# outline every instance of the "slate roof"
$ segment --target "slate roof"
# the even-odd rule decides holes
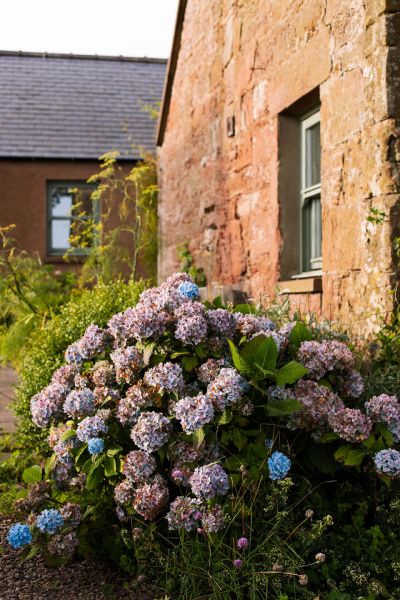
[[[158,59],[8,52],[2,51],[0,55],[0,157],[95,159],[107,151],[118,150],[123,158],[138,158],[141,154],[139,148],[154,149],[156,123],[143,108],[161,100],[166,67],[166,60]]]

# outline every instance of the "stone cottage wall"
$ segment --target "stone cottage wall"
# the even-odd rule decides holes
[[[319,92],[321,107],[323,237],[323,263],[322,294],[313,288],[292,289],[295,301],[352,327],[354,331],[366,333],[377,324],[377,311],[383,314],[390,310],[393,300],[392,290],[395,277],[392,243],[398,225],[400,145],[398,138],[400,110],[400,5],[396,0],[261,0],[188,0],[164,140],[159,152],[161,196],[159,277],[163,279],[178,267],[177,247],[187,240],[197,264],[205,267],[209,282],[240,287],[254,297],[273,296],[278,282],[283,278],[280,181],[280,149],[278,142],[280,116],[302,99]],[[383,225],[369,224],[367,218],[371,207],[384,211],[387,216]],[[235,136],[227,136],[227,118],[235,118]]]

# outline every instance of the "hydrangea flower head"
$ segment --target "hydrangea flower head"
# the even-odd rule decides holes
[[[240,400],[249,389],[249,385],[246,380],[242,377],[236,369],[232,368],[222,368],[216,378],[208,385],[207,394],[211,400],[216,410],[222,411],[228,406],[232,406]]]
[[[200,316],[195,316],[191,317],[182,317],[178,322],[175,331],[175,338],[181,341],[184,345],[195,346],[199,344],[205,340],[207,336],[207,323],[206,319]]]
[[[68,364],[74,364],[78,366],[80,366],[84,361],[82,355],[81,355],[77,344],[71,344],[66,350],[65,355],[65,359]]]
[[[201,518],[202,514],[199,509],[201,506],[201,500],[179,496],[170,504],[170,511],[166,516],[170,530],[178,530],[183,529],[187,531],[192,531],[199,526],[199,519]]]
[[[91,455],[99,454],[103,452],[105,444],[104,445],[104,440],[101,438],[90,438],[88,441],[88,450]]]
[[[10,545],[15,549],[20,548],[32,542],[32,535],[30,529],[28,525],[19,523],[14,523],[10,528],[7,535],[7,540]]]
[[[77,349],[81,357],[86,360],[89,360],[95,357],[95,356],[104,352],[112,339],[110,332],[101,328],[94,324],[91,324],[86,330],[83,336],[76,344]]]
[[[139,450],[130,452],[126,457],[123,467],[123,473],[128,479],[135,483],[143,483],[151,477],[155,471],[157,466],[155,458],[150,453]]]
[[[286,477],[291,467],[291,462],[289,458],[284,454],[276,450],[268,459],[269,475],[272,480],[278,480],[282,479]]]
[[[368,416],[367,416],[357,409],[344,408],[329,416],[329,423],[335,433],[347,441],[355,443],[363,441],[367,439],[371,432],[372,427],[372,423]]]
[[[54,534],[62,527],[64,523],[64,519],[60,512],[56,509],[44,509],[39,515],[36,520],[36,525],[40,531],[45,533]]]
[[[219,336],[223,338],[230,338],[234,335],[236,327],[236,321],[234,315],[225,309],[212,309],[207,311],[207,319],[209,323],[212,330]]]
[[[160,413],[150,411],[142,413],[131,431],[131,438],[140,449],[149,452],[154,452],[163,446],[168,440],[171,429],[171,425],[169,419]]]
[[[200,296],[198,287],[194,282],[188,281],[182,281],[178,286],[178,292],[182,295],[190,300],[196,300]]]
[[[209,500],[218,495],[226,495],[229,489],[229,483],[227,474],[219,464],[209,464],[195,469],[193,474],[190,478],[189,482],[192,490],[195,496],[204,500]]]
[[[96,415],[92,417],[87,417],[82,420],[79,424],[77,428],[77,438],[83,442],[87,442],[89,439],[98,437],[102,434],[107,434],[108,428],[103,419]]]
[[[66,414],[72,417],[79,417],[94,412],[95,404],[95,397],[92,391],[89,388],[85,387],[78,390],[74,390],[69,393],[65,401],[63,408]]]
[[[161,475],[156,475],[154,479],[136,488],[132,505],[136,512],[146,520],[154,520],[165,508],[169,499],[169,492],[166,482]]]
[[[117,418],[122,425],[132,425],[136,423],[142,409],[152,406],[155,396],[154,390],[148,388],[141,383],[143,382],[138,382],[127,390],[125,398],[121,399],[118,404],[116,414]]]
[[[225,523],[225,515],[221,506],[217,504],[202,513],[202,524],[204,532],[209,533],[214,533],[220,530],[224,527]]]
[[[398,443],[400,440],[400,404],[396,396],[390,396],[386,394],[382,394],[378,396],[375,396],[365,403],[366,412],[369,415],[373,422],[378,422],[385,424],[393,436],[395,442]]]
[[[59,510],[63,518],[65,523],[73,527],[78,526],[81,520],[82,516],[81,509],[79,505],[74,503],[67,503]]]
[[[118,383],[132,383],[137,373],[143,366],[143,355],[139,350],[131,346],[119,348],[112,352],[111,351],[110,357],[113,362],[115,367],[116,377]]]
[[[62,413],[62,408],[66,398],[70,390],[66,385],[57,383],[52,383],[40,392],[32,397],[30,403],[30,408],[33,422],[39,427],[47,427],[52,416],[53,417],[60,416]]]
[[[400,476],[400,452],[394,449],[385,449],[376,453],[374,457],[374,461],[377,473],[381,475],[387,476],[391,478],[395,478]]]
[[[214,414],[213,403],[207,395],[199,394],[195,397],[187,397],[183,398],[176,403],[174,407],[175,416],[181,423],[182,429],[187,433],[192,433],[204,425],[212,421]]]
[[[160,391],[180,391],[184,386],[183,372],[181,367],[177,364],[167,362],[165,363],[161,363],[147,370],[144,376],[144,382],[150,387],[152,387]]]

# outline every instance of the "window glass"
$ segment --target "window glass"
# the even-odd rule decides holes
[[[321,154],[320,143],[320,123],[317,123],[306,129],[305,136],[305,188],[311,187],[320,183],[320,158]]]
[[[84,182],[52,182],[48,184],[48,252],[51,254],[63,254],[71,248],[70,239],[71,235],[80,235],[83,241],[85,230],[85,223],[89,219],[96,218],[96,211],[92,200],[91,195],[95,187]],[[74,248],[74,254],[83,254],[87,253],[87,246],[90,245],[90,241],[84,240],[83,244],[86,248]]]

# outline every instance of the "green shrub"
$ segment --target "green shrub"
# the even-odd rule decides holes
[[[31,397],[48,384],[55,369],[63,363],[65,350],[69,344],[82,335],[85,330],[92,322],[100,326],[104,326],[112,315],[136,304],[139,295],[143,288],[144,284],[119,280],[109,284],[99,283],[91,289],[84,290],[80,296],[71,298],[49,322],[43,327],[38,328],[33,334],[26,349],[20,372],[20,383],[16,391],[17,399],[15,406],[15,411],[19,418],[19,440],[22,445],[32,449],[38,450],[46,447],[44,433],[32,424],[29,406]]]

